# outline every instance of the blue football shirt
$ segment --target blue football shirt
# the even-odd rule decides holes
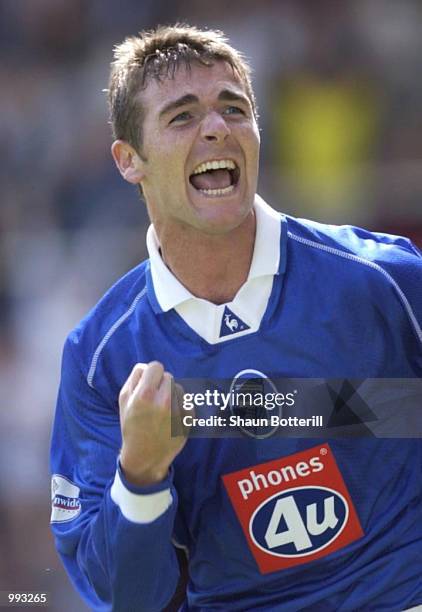
[[[250,610],[275,611],[401,610],[422,602],[421,565],[422,533],[421,507],[422,447],[419,439],[311,439],[271,437],[191,438],[177,457],[165,482],[149,487],[132,487],[116,465],[121,443],[118,394],[135,363],[159,360],[176,379],[236,379],[240,372],[253,370],[268,378],[409,378],[422,377],[422,260],[420,252],[405,238],[371,233],[359,228],[330,226],[279,215],[257,201],[258,228],[251,275],[232,303],[218,306],[191,297],[173,276],[171,292],[159,283],[169,273],[154,266],[158,252],[122,278],[67,338],[63,356],[62,375],[52,441],[52,525],[58,550],[73,583],[93,610],[161,610],[170,600],[178,581],[178,566],[172,542],[187,549],[189,557],[189,584],[185,610]]]

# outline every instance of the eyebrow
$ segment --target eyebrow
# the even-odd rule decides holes
[[[192,94],[187,94],[175,100],[170,102],[163,107],[159,113],[159,117],[160,119],[164,116],[178,109],[179,108],[189,104],[199,103],[199,99],[196,95]],[[228,101],[241,102],[246,104],[250,104],[248,98],[244,95],[240,94],[228,89],[223,89],[218,96],[218,101]]]
[[[225,101],[242,102],[246,104],[249,104],[249,99],[244,95],[233,91],[228,89],[223,89],[220,93],[218,97],[219,102],[220,101]]]
[[[192,94],[187,94],[175,100],[170,102],[162,108],[162,109],[159,113],[159,118],[160,118],[169,113],[179,108],[188,104],[198,103],[199,101],[198,97]]]

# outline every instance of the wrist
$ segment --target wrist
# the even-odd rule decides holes
[[[140,469],[132,466],[122,450],[119,460],[121,470],[126,480],[132,485],[141,487],[154,485],[160,483],[168,476],[169,466],[144,466]]]
[[[117,469],[110,491],[111,498],[118,507],[125,518],[132,522],[144,524],[153,522],[166,512],[173,502],[173,497],[171,492],[172,484],[172,469],[170,469],[168,477],[161,483],[149,486],[138,487],[130,484],[126,479],[122,471],[119,460],[118,462]]]

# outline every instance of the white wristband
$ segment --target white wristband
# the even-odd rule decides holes
[[[111,497],[115,504],[118,505],[124,517],[132,522],[139,523],[151,523],[161,516],[168,509],[172,503],[172,496],[169,488],[155,493],[145,494],[139,494],[129,491],[124,485],[121,479],[118,471],[116,471],[115,479],[110,491]]]

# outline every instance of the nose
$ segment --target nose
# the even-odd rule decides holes
[[[220,113],[214,111],[207,114],[204,118],[201,125],[201,135],[206,141],[223,142],[230,133],[230,129],[225,120]]]

